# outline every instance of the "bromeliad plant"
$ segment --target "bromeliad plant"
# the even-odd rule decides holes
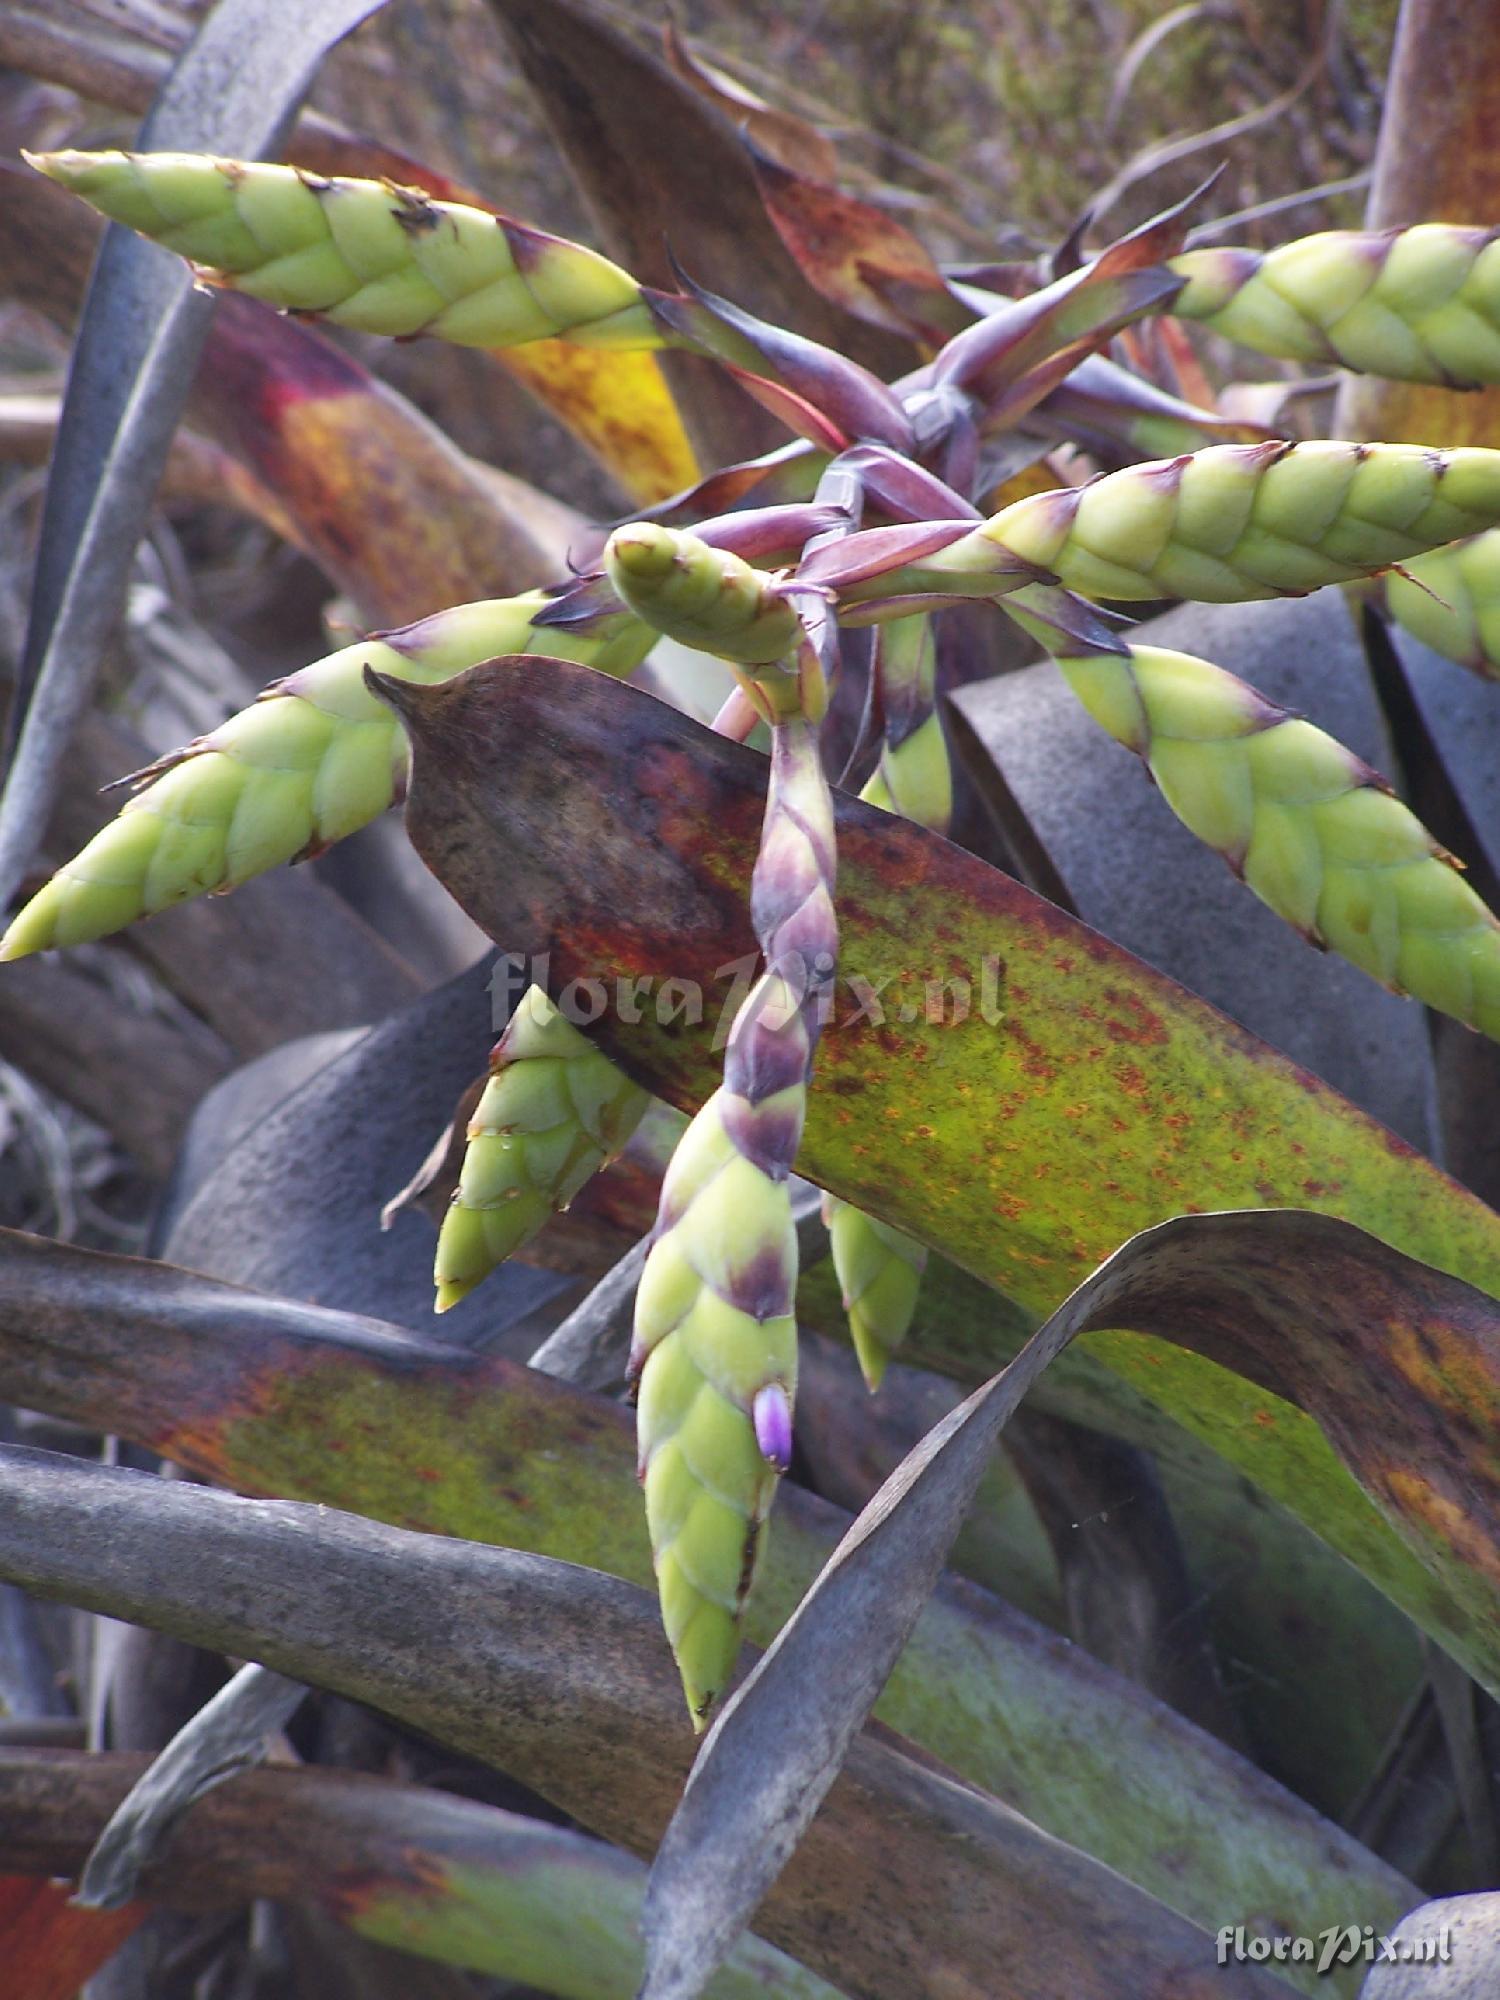
[[[0,958],[76,943],[321,849],[379,815],[401,792],[406,751],[389,684],[442,682],[496,656],[551,655],[625,677],[663,634],[729,664],[737,684],[715,726],[734,738],[769,732],[769,788],[750,901],[764,968],[729,1032],[722,1084],[687,1126],[668,1171],[636,1305],[639,1460],[663,1613],[695,1725],[702,1728],[729,1677],[775,1484],[792,1460],[797,1253],[789,1190],[839,937],[826,716],[842,681],[860,682],[863,717],[847,772],[868,802],[941,833],[953,792],[936,691],[953,608],[990,602],[1046,650],[1094,721],[1144,761],[1172,811],[1290,925],[1387,986],[1500,1039],[1500,926],[1450,857],[1361,758],[1208,661],[1134,642],[1122,606],[1176,598],[1231,604],[1381,578],[1391,613],[1455,659],[1500,677],[1500,451],[1282,439],[1227,424],[1133,372],[1119,336],[1148,316],[1173,315],[1268,355],[1456,386],[1500,382],[1500,248],[1489,231],[1437,225],[1380,234],[1326,232],[1272,251],[1185,248],[1188,208],[1168,212],[1074,269],[952,283],[942,297],[951,336],[895,382],[682,279],[676,292],[648,288],[593,250],[417,190],[270,165],[167,154],[53,153],[32,164],[104,213],[181,253],[203,281],[364,332],[500,348],[553,338],[600,349],[678,349],[711,359],[792,429],[791,445],[728,469],[610,535],[574,579],[528,596],[465,605],[341,650],[270,688],[256,705],[142,773],[125,809],[14,918]],[[533,989],[498,1044],[436,1255],[437,1308],[444,1311],[517,1250],[630,1138],[650,1099]],[[872,1390],[912,1322],[926,1251],[916,1239],[832,1196],[825,1211],[855,1346]]]

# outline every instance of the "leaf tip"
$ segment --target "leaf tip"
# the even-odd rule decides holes
[[[392,709],[404,720],[410,716],[416,705],[413,685],[400,677],[386,673],[366,664],[363,669],[362,677],[367,690],[377,699]]]
[[[46,947],[51,940],[44,927],[38,924],[37,899],[33,898],[13,918],[0,937],[0,963],[11,963],[25,958]]]
[[[52,151],[36,151],[22,147],[18,149],[20,158],[33,170],[65,188],[76,188],[93,170],[98,168],[103,157],[99,153],[73,149],[63,149]]]
[[[890,1357],[886,1348],[871,1336],[867,1335],[862,1340],[857,1333],[853,1338],[861,1373],[868,1393],[873,1396],[881,1388],[887,1369]]]

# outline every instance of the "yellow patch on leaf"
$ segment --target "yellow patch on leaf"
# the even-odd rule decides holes
[[[676,406],[656,357],[651,352],[586,349],[557,340],[540,340],[495,356],[605,464],[638,503],[658,502],[694,483],[701,474]]]

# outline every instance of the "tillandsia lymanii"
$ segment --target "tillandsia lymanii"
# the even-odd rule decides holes
[[[1134,642],[1120,606],[1179,597],[1223,604],[1355,584],[1430,643],[1480,672],[1500,677],[1500,451],[1277,438],[1184,400],[1171,380],[1149,379],[1124,332],[1150,315],[1175,315],[1265,354],[1457,386],[1500,382],[1500,251],[1493,231],[1442,224],[1382,233],[1326,232],[1271,250],[1187,247],[1187,203],[1018,297],[955,280],[944,303],[951,338],[915,332],[911,370],[894,382],[693,285],[655,291],[597,253],[511,220],[382,183],[320,178],[285,167],[181,156],[59,153],[34,164],[108,215],[181,252],[204,281],[368,332],[500,347],[552,337],[600,349],[677,347],[714,360],[793,429],[789,446],[713,475],[645,520],[616,527],[596,567],[551,592],[460,608],[333,654],[147,773],[119,816],[14,918],[0,957],[102,936],[141,916],[316,850],[374,817],[400,793],[405,752],[397,722],[366,687],[364,668],[433,681],[506,653],[552,654],[624,676],[664,633],[730,663],[740,683],[720,726],[770,730],[769,792],[750,904],[765,965],[730,1032],[722,1085],[690,1122],[669,1168],[636,1309],[640,1461],[665,1623],[699,1727],[725,1687],[773,1489],[793,1450],[796,1252],[788,1190],[838,937],[825,713],[830,685],[864,682],[866,716],[845,776],[869,803],[942,833],[953,795],[938,701],[949,609],[991,600],[1049,653],[1092,718],[1146,762],[1169,807],[1291,925],[1383,982],[1500,1039],[1500,925],[1384,780],[1330,738],[1208,662]],[[438,1306],[447,1307],[520,1248],[626,1140],[647,1098],[536,989],[501,1038],[437,1258]],[[925,1251],[879,1217],[831,1200],[829,1225],[860,1362],[873,1388],[912,1318]]]
[[[833,984],[836,956],[834,811],[817,741],[827,693],[819,651],[774,583],[740,559],[680,533],[643,523],[616,530],[605,551],[607,573],[627,605],[667,633],[732,660],[747,700],[771,729],[770,780],[750,907],[765,966],[729,1028],[722,1085],[699,1110],[679,1142],[664,1180],[656,1229],[639,1285],[629,1372],[638,1382],[639,1463],[664,1620],[695,1722],[702,1727],[733,1666],[739,1624],[776,1478],[790,1466],[797,1357],[795,1303],[798,1258],[788,1179],[798,1151],[824,995]]]

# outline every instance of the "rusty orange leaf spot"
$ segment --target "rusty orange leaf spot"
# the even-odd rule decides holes
[[[148,1914],[147,1906],[137,1901],[115,1911],[82,1910],[72,1906],[70,1885],[31,1877],[0,1876],[0,1961],[3,1965],[5,2000],[74,2000],[79,1990],[108,1961]]]

